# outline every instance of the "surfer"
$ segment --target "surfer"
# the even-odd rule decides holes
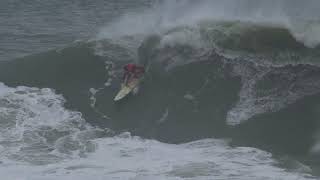
[[[143,66],[141,66],[131,63],[127,64],[126,64],[123,69],[124,69],[124,73],[123,80],[126,85],[130,79],[131,80],[133,78],[140,78],[145,72],[145,70]]]

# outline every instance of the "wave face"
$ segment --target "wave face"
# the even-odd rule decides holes
[[[130,179],[210,179],[214,178],[229,179],[317,179],[319,173],[319,123],[320,81],[319,52],[318,11],[311,8],[319,5],[318,1],[303,2],[297,1],[229,1],[187,1],[142,1],[150,7],[143,11],[129,13],[111,21],[89,40],[80,40],[66,45],[62,48],[31,55],[8,61],[0,61],[0,126],[1,174],[10,179],[26,178],[31,179],[87,179],[91,177]],[[113,99],[121,84],[122,68],[128,61],[145,65],[148,71],[137,95],[131,95],[118,103],[114,103]]]

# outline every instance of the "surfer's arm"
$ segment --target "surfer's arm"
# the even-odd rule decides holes
[[[135,75],[138,79],[139,78],[145,73],[145,71],[144,67],[140,67],[140,66],[136,68]]]
[[[135,73],[138,74],[144,74],[145,72],[145,71],[144,67],[141,66],[137,66],[135,70]]]

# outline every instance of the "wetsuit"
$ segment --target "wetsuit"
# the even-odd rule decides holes
[[[140,78],[145,72],[145,70],[143,66],[139,66],[135,64],[130,63],[124,66],[124,68],[125,74],[124,72],[123,80],[126,82],[132,78]]]

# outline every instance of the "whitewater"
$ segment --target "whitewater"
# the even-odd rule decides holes
[[[95,128],[87,124],[81,116],[81,113],[68,110],[63,107],[64,99],[61,95],[56,95],[52,89],[46,89],[32,88],[20,86],[16,88],[10,88],[1,83],[1,136],[1,174],[3,179],[105,179],[228,179],[236,178],[247,179],[268,179],[279,178],[283,179],[302,178],[312,178],[308,174],[290,173],[276,166],[277,162],[273,160],[271,154],[254,148],[246,147],[229,147],[228,140],[206,139],[178,145],[162,143],[157,141],[144,139],[131,135],[127,132],[116,135],[106,129]]]

